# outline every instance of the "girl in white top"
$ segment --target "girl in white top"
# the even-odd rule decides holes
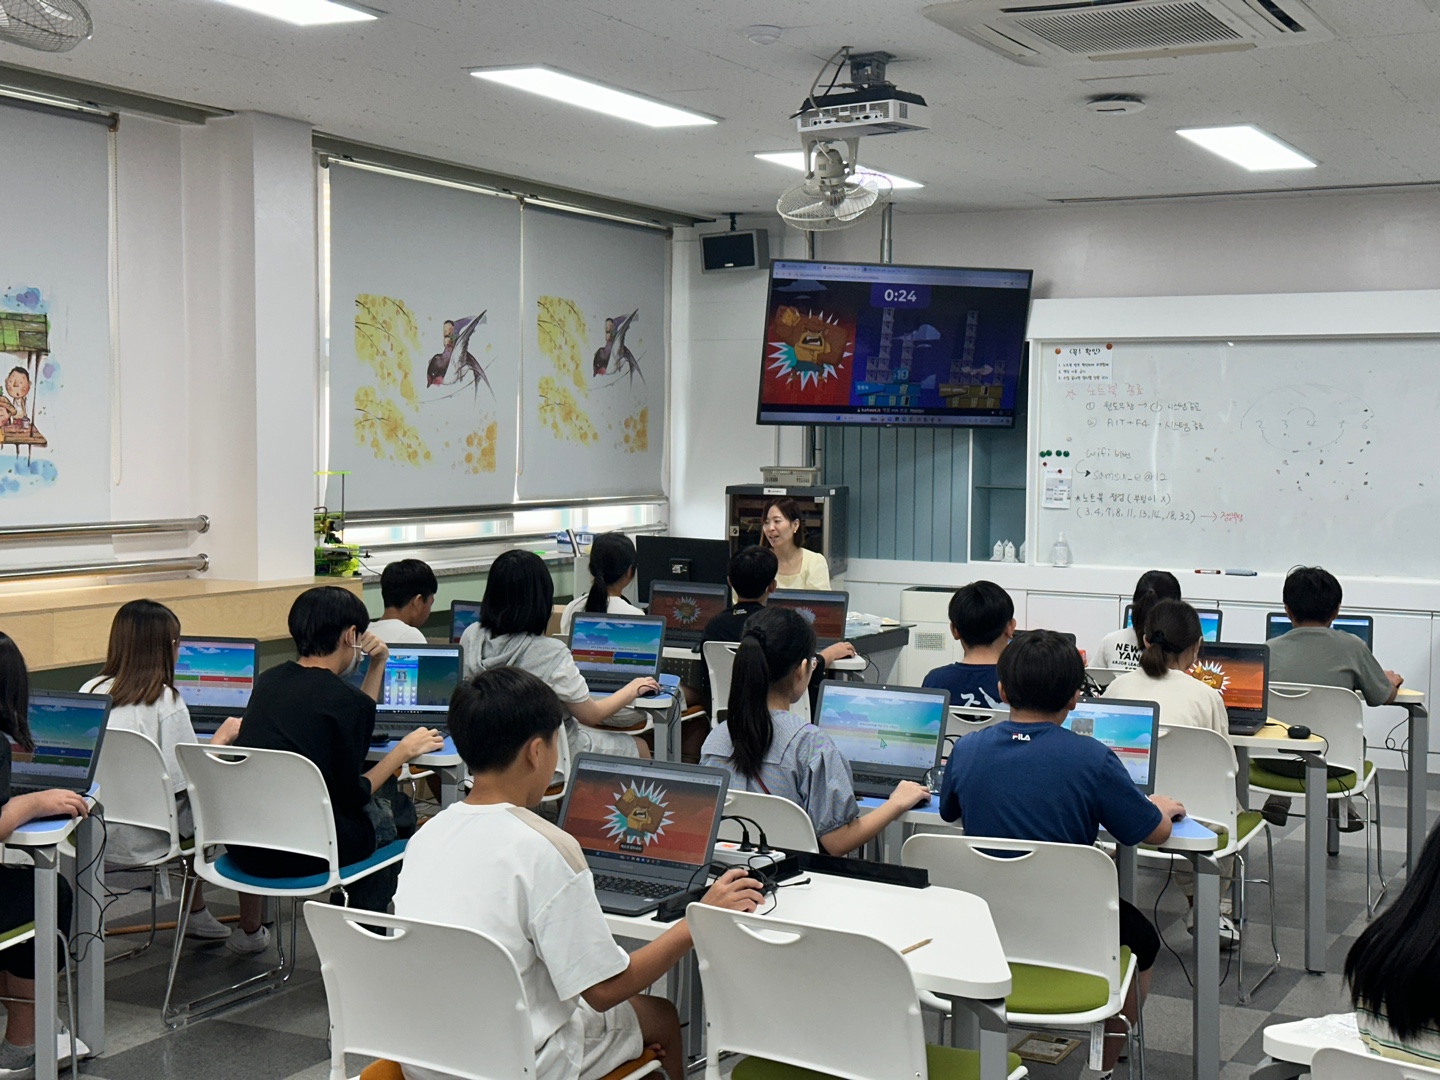
[[[1103,638],[1100,651],[1100,666],[1111,670],[1132,671],[1139,667],[1142,648],[1140,636],[1151,610],[1162,599],[1181,600],[1180,582],[1168,571],[1152,570],[1142,575],[1135,588],[1131,608],[1131,625],[1112,632]]]
[[[1161,725],[1208,728],[1222,735],[1228,735],[1227,713],[1220,692],[1188,674],[1199,657],[1202,640],[1201,624],[1198,615],[1190,605],[1178,600],[1162,600],[1148,613],[1139,670],[1117,677],[1106,689],[1105,697],[1158,702]]]
[[[829,591],[831,586],[827,562],[823,556],[804,547],[805,533],[801,511],[795,500],[787,497],[776,497],[767,502],[762,517],[762,544],[772,549],[777,558],[779,565],[776,581],[778,589],[812,590]]]
[[[171,609],[151,600],[134,600],[120,607],[113,620],[105,662],[98,676],[81,686],[81,692],[108,694],[113,702],[106,728],[140,732],[160,748],[176,802],[180,836],[194,836],[184,777],[175,752],[176,744],[198,742],[185,703],[173,685],[181,625]],[[155,831],[137,826],[110,824],[107,839],[107,864],[135,867],[162,856],[169,848],[169,838]],[[226,939],[231,931],[207,911],[201,883],[196,880],[186,936],[207,939]],[[211,745],[229,745],[239,734],[241,719],[229,717],[211,739]]]
[[[576,612],[643,615],[643,611],[627,601],[621,592],[634,580],[636,565],[636,548],[630,538],[619,532],[609,532],[595,537],[591,547],[588,566],[593,580],[588,593],[578,595],[563,610],[560,623],[560,635],[568,638]]]

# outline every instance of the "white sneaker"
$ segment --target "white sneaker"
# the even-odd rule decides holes
[[[185,937],[206,940],[225,940],[231,936],[231,928],[221,923],[206,907],[190,912],[186,927]]]
[[[1218,934],[1220,949],[1226,949],[1232,948],[1240,942],[1240,933],[1229,915],[1222,913],[1219,917]],[[1186,923],[1187,933],[1194,935],[1194,913],[1193,908],[1187,914]]]
[[[270,941],[269,931],[263,925],[253,933],[248,933],[237,925],[230,934],[226,943],[227,948],[232,952],[239,955],[253,955],[262,953],[268,949]]]

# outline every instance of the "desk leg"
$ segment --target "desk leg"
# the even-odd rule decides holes
[[[1326,968],[1326,950],[1327,932],[1325,880],[1328,821],[1326,791],[1328,780],[1325,760],[1321,754],[1305,754],[1305,852],[1306,872],[1305,895],[1305,965],[1308,972],[1324,974]]]
[[[1427,803],[1429,737],[1429,720],[1427,708],[1420,704],[1406,706],[1409,714],[1408,735],[1409,757],[1407,775],[1407,882],[1412,874],[1427,835],[1428,810]]]
[[[1005,1080],[1008,1074],[1008,1037],[1004,999],[992,1001],[974,1001],[966,1003],[980,1025],[977,1046],[980,1056],[980,1080]]]
[[[701,979],[698,968],[698,957],[692,949],[680,965],[681,1009],[681,1021],[683,1028],[682,1047],[687,1068],[704,1061],[706,1051],[705,1026]]]
[[[102,836],[99,822],[93,814],[79,823],[74,835],[78,889],[75,901],[78,935],[84,960],[79,964],[77,994],[77,1036],[86,1043],[93,1056],[105,1051],[105,948],[101,936],[101,913],[98,903],[104,895],[103,862],[98,856]]]
[[[35,1020],[36,1042],[35,1077],[39,1080],[57,1080],[57,1027],[56,1023],[57,975],[54,959],[57,947],[58,858],[55,846],[31,848],[35,869],[34,880],[35,928]]]
[[[1233,747],[1237,762],[1236,785],[1237,802],[1242,810],[1250,810],[1249,797],[1250,793],[1249,782],[1249,747]]]
[[[440,804],[442,809],[446,808],[458,801],[460,797],[459,788],[465,773],[465,766],[462,764],[451,767],[437,768],[436,772],[440,787]]]
[[[1131,904],[1135,902],[1136,888],[1137,856],[1135,847],[1117,844],[1116,853],[1117,869],[1120,898]]]
[[[1194,870],[1194,933],[1192,943],[1192,965],[1194,973],[1194,994],[1192,1010],[1193,1036],[1193,1080],[1218,1080],[1220,1063],[1219,994],[1219,924],[1220,908],[1218,863],[1210,854],[1193,853],[1188,856]]]

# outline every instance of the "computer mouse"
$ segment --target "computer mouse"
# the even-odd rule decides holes
[[[1304,740],[1309,738],[1312,733],[1310,727],[1303,725],[1292,725],[1287,728],[1287,737],[1293,740]]]
[[[657,688],[646,687],[640,690],[638,696],[648,698],[658,696],[660,692]]]
[[[379,732],[372,734],[370,741],[371,746],[383,746],[388,745],[391,741],[390,736]]]
[[[1186,815],[1184,812],[1172,814],[1171,819],[1172,823],[1177,823],[1185,819]]]

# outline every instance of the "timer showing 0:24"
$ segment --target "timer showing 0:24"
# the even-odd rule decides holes
[[[930,307],[930,287],[925,285],[911,285],[895,283],[871,283],[870,307],[883,308],[924,309]]]

